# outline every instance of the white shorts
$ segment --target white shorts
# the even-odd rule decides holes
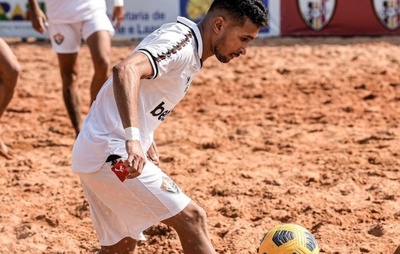
[[[60,24],[56,24],[49,22],[49,36],[51,40],[51,44],[53,49],[56,53],[75,53],[79,51],[82,39],[86,41],[89,36],[98,31],[104,30],[109,31],[111,36],[113,36],[115,32],[113,26],[106,13],[98,11],[93,14],[93,18],[91,19],[76,23]]]
[[[186,195],[182,191],[161,169],[151,162],[147,162],[142,173],[139,177],[132,179],[127,179],[122,182],[114,171],[119,169],[118,163],[122,161],[115,161],[104,164],[100,170],[92,173],[76,173],[79,175],[83,189],[89,204],[90,214],[101,245],[106,246],[114,245],[122,239],[126,237],[130,237],[137,240],[146,240],[142,231],[161,221],[172,217],[180,212],[190,203],[191,199]]]

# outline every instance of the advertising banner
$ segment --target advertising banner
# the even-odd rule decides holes
[[[295,0],[291,1],[281,1],[281,35],[343,35],[381,35],[400,34],[399,23],[399,12],[400,0]]]
[[[180,0],[180,11],[179,15],[186,17],[196,22],[196,23],[200,21],[209,8],[213,0]],[[280,1],[274,0],[262,0],[265,5],[269,9],[270,15],[270,25],[262,29],[259,34],[259,37],[276,36],[280,36]]]
[[[33,29],[29,18],[28,9],[28,0],[0,0],[0,37],[15,37],[26,38],[31,37],[42,38],[46,38],[48,35],[42,35]],[[43,2],[39,2],[42,9],[44,10],[45,7]]]
[[[269,27],[267,31],[265,32],[261,31],[260,36],[261,37],[272,37],[280,36],[281,34],[281,1],[271,0],[266,0],[268,1],[264,1],[269,10],[270,19],[269,23]]]
[[[211,4],[212,0],[168,0],[168,2],[156,0],[125,0],[125,18],[120,28],[116,30],[114,38],[143,38],[166,22],[175,22],[178,16],[184,16],[198,22],[206,12]],[[40,38],[48,38],[48,33],[42,35],[34,30],[29,19],[29,14],[27,0],[0,0],[0,37],[12,37],[27,38],[31,37]],[[269,27],[263,28],[260,32],[259,36],[280,36],[280,1],[263,0],[264,4],[269,8],[270,14],[270,23]],[[108,16],[111,20],[113,8],[113,0],[106,0]],[[42,9],[46,14],[46,10],[44,1],[38,1]]]
[[[400,35],[400,0],[267,0],[262,0],[269,10],[270,14],[270,25],[260,31],[259,37],[315,35],[335,35],[339,36],[368,35]],[[197,23],[206,12],[213,0],[170,0],[166,1],[154,0],[125,0],[125,19],[113,38],[143,38],[166,22],[175,22],[177,16],[185,16]],[[27,38],[31,37],[42,38],[48,38],[47,34],[41,35],[32,28],[29,17],[27,0],[0,0],[0,37],[12,37]],[[113,7],[113,0],[106,0],[108,16],[111,18]],[[46,10],[44,0],[38,0],[42,10]]]
[[[149,33],[153,31],[165,22],[175,22],[176,18],[179,14],[179,0],[172,0],[164,1],[161,5],[159,0],[125,0],[125,19],[121,27],[116,31],[115,38],[143,38]],[[29,18],[28,5],[27,0],[0,0],[0,37],[12,37],[27,38],[31,37],[40,38],[47,38],[48,34],[47,33],[43,35],[37,32],[33,29]],[[110,18],[112,17],[113,4],[113,0],[106,0],[107,8],[107,13]],[[46,14],[45,2],[43,1],[38,1],[42,9]]]
[[[166,22],[176,22],[176,19],[179,14],[179,0],[170,0],[166,1],[154,0],[124,0],[125,16],[124,20],[120,28],[116,32],[114,37],[121,38],[143,38]],[[114,0],[106,0],[107,6],[107,13],[110,19],[112,18],[113,4]]]
[[[210,7],[212,0],[168,0],[168,3],[157,0],[146,0],[145,5],[142,0],[125,0],[125,10],[126,12],[124,21],[120,29],[116,33],[115,37],[136,38],[142,38],[162,25],[163,23],[176,21],[177,16],[184,16],[198,23]],[[272,36],[280,36],[280,1],[267,0],[263,0],[264,4],[269,8],[270,14],[270,25],[260,31],[259,37]],[[107,0],[108,15],[111,19],[113,4],[113,0]]]

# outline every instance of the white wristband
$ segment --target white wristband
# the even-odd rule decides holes
[[[136,127],[128,127],[124,129],[125,131],[125,139],[128,140],[136,140],[140,141],[140,132],[138,128]]]
[[[124,0],[114,0],[114,7],[117,6],[124,6]]]

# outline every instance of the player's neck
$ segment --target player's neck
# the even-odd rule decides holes
[[[212,56],[213,55],[212,50],[212,42],[211,44],[212,35],[209,30],[210,29],[206,29],[209,27],[207,18],[202,19],[197,25],[199,29],[201,36],[203,48],[202,54],[201,58],[203,62],[208,58]]]

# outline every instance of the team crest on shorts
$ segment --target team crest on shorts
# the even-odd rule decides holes
[[[375,12],[376,15],[380,21],[387,29],[391,30],[395,30],[399,28],[400,14],[400,9],[399,11],[400,4],[400,0],[371,0],[373,1],[373,5]]]
[[[161,189],[162,189],[169,192],[174,193],[178,193],[180,192],[179,188],[175,182],[171,179],[167,177],[163,177],[162,180]]]
[[[56,43],[56,44],[60,45],[63,41],[64,40],[64,36],[62,34],[58,33],[54,35],[53,38]]]
[[[336,8],[336,0],[297,0],[298,6],[299,11],[303,19],[307,25],[309,27],[315,31],[320,31],[329,23],[333,16],[334,12]]]

